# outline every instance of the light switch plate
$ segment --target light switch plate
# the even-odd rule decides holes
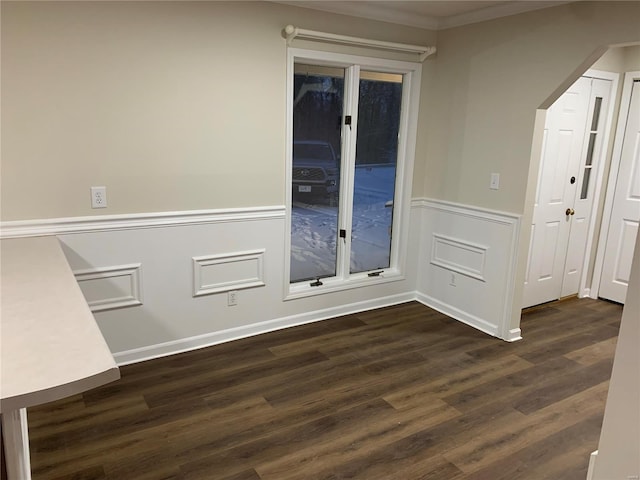
[[[499,173],[491,173],[490,189],[494,190],[498,190],[499,189],[500,175]]]

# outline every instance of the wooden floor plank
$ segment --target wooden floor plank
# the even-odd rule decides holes
[[[411,387],[406,387],[383,398],[397,408],[401,408],[421,402],[425,395],[434,394],[440,398],[473,388],[512,373],[519,372],[532,366],[532,364],[514,355],[507,356],[482,362],[476,360],[470,361],[466,368],[450,369],[446,374],[431,381],[422,381]]]
[[[580,365],[564,357],[555,357],[546,362],[486,382],[477,386],[443,397],[446,402],[462,411],[469,412],[485,404],[488,398],[498,398],[502,401],[515,399],[523,395],[528,396],[535,393],[540,385],[544,385],[552,379],[560,375],[573,373],[579,369]]]
[[[531,480],[584,478],[590,454],[597,446],[622,307],[605,301],[570,299],[525,310],[522,317],[523,341],[508,343],[486,335],[415,302],[350,315],[123,367],[121,380],[96,390],[29,410],[33,480],[335,480],[340,479]]]
[[[576,350],[566,353],[564,356],[586,366],[590,366],[598,362],[603,358],[612,358],[614,355],[617,342],[617,336],[598,342]]]
[[[272,458],[285,456],[294,445],[296,450],[311,446],[319,442],[335,441],[345,430],[349,431],[359,424],[368,424],[375,421],[377,417],[393,411],[392,407],[381,399],[375,399],[368,403],[355,406],[350,409],[333,414],[329,413],[325,416],[302,425],[297,425],[276,430],[268,437],[252,440],[242,445],[210,455],[206,455],[196,460],[188,460],[180,466],[187,473],[194,470],[207,471],[212,475],[221,469],[240,472],[246,468],[246,459],[251,457],[251,464],[258,465],[267,462]]]
[[[429,427],[435,426],[460,415],[459,412],[442,401],[435,398],[425,399],[423,404],[402,411],[392,410],[378,416],[371,422],[356,430],[341,429],[338,436],[324,439],[319,439],[307,448],[301,448],[283,457],[271,459],[257,466],[257,470],[263,479],[270,478],[284,480],[299,478],[302,473],[299,466],[304,465],[309,479],[319,475],[323,465],[343,465],[371,458],[370,451],[378,447],[379,438],[384,437],[387,442],[400,439]]]
[[[548,437],[562,428],[566,428],[579,422],[586,416],[597,414],[606,398],[608,383],[602,383],[588,390],[567,398],[557,403],[540,410],[533,415],[529,415],[518,422],[507,424],[503,422],[501,428],[495,428],[478,437],[472,438],[459,447],[450,450],[444,453],[445,457],[464,472],[473,472],[492,464],[497,463],[539,439]]]

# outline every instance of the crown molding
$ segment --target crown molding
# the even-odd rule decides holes
[[[424,9],[424,13],[413,11],[405,11],[395,6],[393,1],[349,1],[345,2],[327,1],[272,1],[276,3],[314,10],[391,23],[430,30],[439,30],[466,25],[551,7],[571,3],[572,0],[509,0],[497,5],[493,5],[463,13],[446,16],[436,16],[425,13],[429,10]],[[415,4],[422,3],[428,5],[429,1],[419,2]]]
[[[528,12],[557,6],[573,2],[570,0],[564,0],[528,1],[514,1],[477,10],[466,13],[440,18],[438,22],[438,30],[440,30],[467,25]]]

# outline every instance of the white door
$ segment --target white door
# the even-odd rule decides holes
[[[533,217],[528,264],[525,279],[523,308],[577,293],[584,260],[596,178],[596,165],[601,156],[605,122],[604,114],[607,110],[611,81],[582,77],[549,108],[545,125],[541,161]]]
[[[596,187],[598,165],[603,153],[607,112],[609,108],[609,99],[613,81],[594,78],[591,81],[591,89],[589,99],[589,108],[583,140],[579,170],[577,176],[575,198],[570,216],[570,231],[564,267],[562,287],[560,294],[554,298],[564,297],[578,293],[585,259],[590,220],[593,210],[594,194]]]
[[[604,262],[599,292],[598,296],[618,302],[624,303],[626,296],[631,264],[638,227],[640,220],[640,80],[635,80],[633,84],[621,151],[619,168],[605,249]]]

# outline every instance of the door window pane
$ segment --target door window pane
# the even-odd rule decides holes
[[[402,75],[362,71],[359,84],[358,125],[355,166],[351,242],[350,273],[356,273],[390,267],[390,259],[398,143],[402,97]]]
[[[592,120],[591,130],[596,131],[598,127],[599,120],[602,103],[603,98],[601,97],[596,97],[595,99],[594,110]]]
[[[597,133],[598,132],[592,132],[590,134],[587,152],[585,160],[585,165],[590,166],[592,165],[593,161],[593,157],[595,144]]]
[[[293,105],[293,155],[292,178],[292,207],[290,279],[291,283],[336,275],[336,246],[340,176],[341,122],[343,107],[344,69],[295,63]]]
[[[591,168],[585,168],[584,172],[580,198],[581,200],[587,199],[589,187],[589,182],[590,178]]]

